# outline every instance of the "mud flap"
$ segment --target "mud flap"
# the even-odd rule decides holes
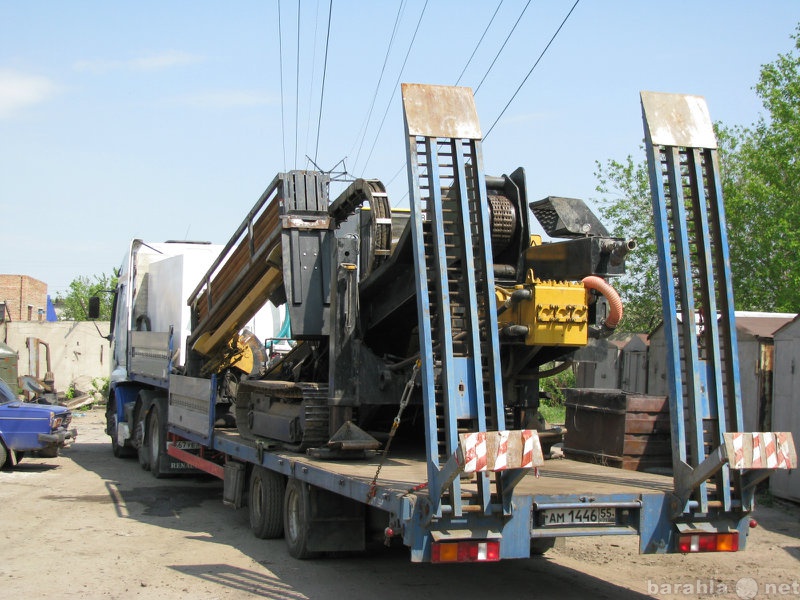
[[[316,552],[363,551],[366,545],[365,516],[365,505],[345,497],[314,486],[309,486],[311,514],[308,543],[308,551]]]

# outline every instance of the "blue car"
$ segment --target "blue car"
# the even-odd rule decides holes
[[[75,439],[78,432],[74,429],[67,429],[73,417],[69,409],[61,406],[21,402],[6,383],[0,378],[0,468],[10,468],[16,465],[27,452],[37,452],[39,456],[52,457],[57,456],[59,448],[63,447]]]

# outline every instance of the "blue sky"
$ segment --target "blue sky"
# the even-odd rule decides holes
[[[320,100],[330,0],[305,0],[299,4],[282,0],[279,36],[278,1],[0,1],[0,273],[26,274],[47,282],[50,295],[65,291],[73,278],[111,272],[120,263],[128,240],[202,239],[224,244],[277,171],[308,167],[307,154],[328,170],[344,158],[349,173],[387,181],[393,204],[406,203],[405,146],[398,82],[455,84],[499,4],[497,15],[459,83],[477,89],[476,101],[484,132],[489,130],[572,6],[574,1],[537,1],[517,0],[430,0],[420,21],[425,0],[405,0],[388,59],[387,50],[401,1],[333,1],[321,115]],[[800,15],[799,2],[581,0],[530,78],[483,143],[485,172],[496,176],[525,166],[530,200],[554,195],[596,199],[595,162],[638,153],[643,136],[638,91],[647,90],[705,95],[713,119],[729,125],[753,123],[762,109],[753,91],[761,65],[790,50]],[[488,69],[521,12],[523,16],[492,68]]]

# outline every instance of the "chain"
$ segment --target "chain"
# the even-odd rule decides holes
[[[370,484],[367,499],[367,503],[377,494],[377,481],[383,465],[387,457],[393,440],[401,421],[401,415],[408,404],[413,391],[414,385],[421,363],[418,358],[413,367],[411,375],[405,386],[400,402],[398,413],[394,419],[391,427],[385,449],[383,450],[381,459],[379,463],[375,474]]]

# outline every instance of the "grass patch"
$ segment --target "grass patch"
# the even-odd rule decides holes
[[[566,409],[564,405],[551,406],[540,404],[539,411],[549,425],[558,424],[565,424],[565,415]]]
[[[566,414],[564,388],[571,388],[575,386],[575,374],[572,368],[566,370],[549,377],[542,379],[540,383],[540,391],[544,393],[544,397],[540,399],[539,411],[548,424],[565,424],[565,412]]]

